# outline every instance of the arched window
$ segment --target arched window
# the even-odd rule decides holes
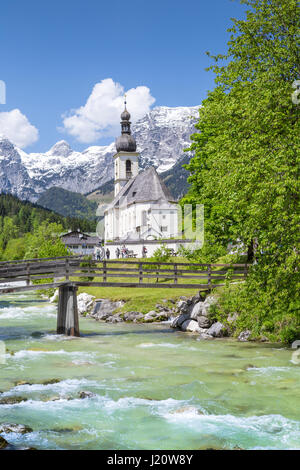
[[[132,177],[132,164],[131,160],[126,160],[126,178],[129,179]]]

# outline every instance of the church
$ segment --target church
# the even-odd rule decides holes
[[[139,155],[135,139],[131,134],[131,128],[130,115],[126,108],[125,100],[125,108],[121,115],[121,134],[116,141],[116,153],[114,157],[114,200],[107,207],[104,214],[105,245],[115,246],[120,245],[133,245],[134,250],[140,255],[139,245],[151,245],[148,250],[149,256],[158,247],[161,241],[178,237],[178,210],[176,202],[154,167],[149,167],[142,171],[139,170]]]

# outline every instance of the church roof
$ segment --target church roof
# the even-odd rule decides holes
[[[108,206],[107,210],[115,207],[122,206],[125,202],[127,206],[134,203],[139,203],[151,201],[165,201],[173,203],[176,202],[169,190],[159,176],[155,168],[151,167],[139,173],[134,178],[130,179],[117,195],[114,199],[112,203]]]

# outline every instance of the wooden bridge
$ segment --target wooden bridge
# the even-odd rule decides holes
[[[79,336],[79,327],[77,303],[77,290],[79,286],[120,287],[133,288],[184,288],[208,291],[218,286],[222,286],[228,280],[243,281],[247,275],[248,269],[248,264],[208,264],[171,262],[151,262],[144,260],[129,261],[125,259],[97,261],[83,259],[82,255],[69,257],[45,258],[0,262],[0,294],[4,294],[28,290],[36,290],[52,288],[59,288],[59,293],[57,327],[57,333],[75,336]]]

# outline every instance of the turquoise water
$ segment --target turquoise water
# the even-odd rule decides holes
[[[168,325],[108,324],[85,318],[80,319],[81,338],[70,338],[56,335],[56,306],[39,299],[33,294],[15,294],[0,297],[0,340],[4,341],[6,347],[5,364],[0,364],[0,400],[9,397],[28,398],[19,403],[0,405],[0,423],[20,423],[31,427],[34,431],[23,435],[14,433],[2,434],[12,445],[49,449],[201,449],[207,448],[280,449],[300,448],[300,365],[292,363],[292,351],[279,345],[242,343],[231,340],[198,341],[197,336],[171,330]],[[93,397],[81,399],[78,394],[83,391],[93,392]],[[57,383],[46,385],[42,382],[57,379]],[[30,384],[16,385],[21,380]]]

